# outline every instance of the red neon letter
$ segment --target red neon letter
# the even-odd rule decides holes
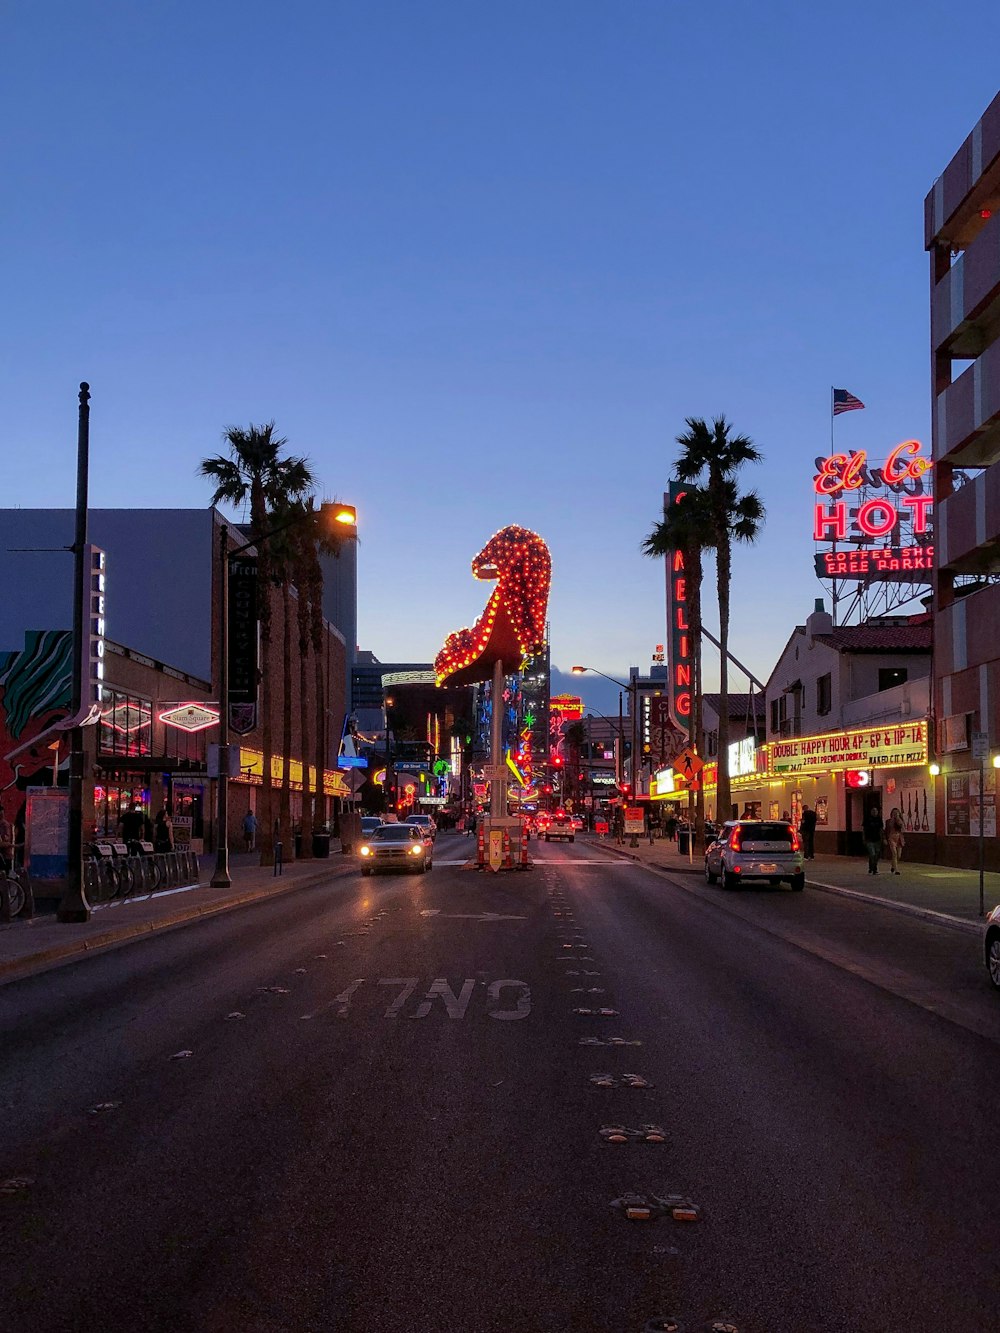
[[[927,531],[927,514],[933,502],[933,497],[929,495],[921,495],[917,496],[904,496],[901,500],[902,505],[909,507],[913,510],[912,520],[914,533],[923,533]]]
[[[690,715],[690,694],[687,692],[681,692],[676,695],[674,700],[677,713],[681,716],[686,717]]]
[[[814,512],[814,540],[818,541],[827,540],[844,540],[846,536],[846,504],[842,501],[833,505],[831,510],[827,512],[822,504],[816,504]],[[832,539],[826,532],[827,527],[833,529]]]
[[[679,686],[691,685],[691,665],[678,664],[675,670],[675,684]]]
[[[883,478],[887,485],[892,485],[910,478],[917,479],[932,466],[928,459],[912,457],[919,454],[922,447],[919,441],[913,439],[900,443],[890,454],[882,470]],[[911,455],[911,461],[906,461],[900,464],[900,458],[904,453]]]
[[[875,538],[886,536],[894,529],[898,521],[898,515],[896,509],[888,501],[880,499],[874,499],[861,506],[858,512],[858,525],[865,535]],[[875,516],[879,513],[883,516],[881,521]]]

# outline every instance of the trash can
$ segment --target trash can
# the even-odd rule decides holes
[[[302,852],[302,836],[301,832],[294,832],[294,853],[295,859],[301,858]]]
[[[692,835],[689,830],[680,830],[677,835],[678,841],[678,850],[681,855],[689,855],[691,851],[691,841]]]
[[[312,853],[314,858],[329,858],[331,835],[325,832],[317,832],[312,835]]]

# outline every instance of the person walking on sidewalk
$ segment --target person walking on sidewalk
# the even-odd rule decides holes
[[[245,852],[251,852],[255,850],[255,842],[258,825],[256,817],[253,811],[249,810],[245,816],[242,823]]]
[[[814,840],[817,821],[817,813],[806,804],[803,808],[800,820],[799,832],[802,839],[804,859],[814,859]]]
[[[885,839],[889,850],[891,861],[891,873],[896,875],[900,874],[898,866],[905,845],[904,832],[905,827],[900,810],[893,807],[885,827]]]
[[[878,874],[878,863],[882,848],[884,829],[884,823],[877,806],[872,806],[863,821],[862,832],[867,851],[869,863],[868,874]]]

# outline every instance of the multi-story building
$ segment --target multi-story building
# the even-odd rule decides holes
[[[991,761],[1000,751],[1000,97],[998,93],[936,182],[925,200],[925,243],[931,259],[932,430],[936,505],[935,534],[936,551],[934,653],[935,758],[942,772],[936,784],[940,859],[954,865],[977,864],[980,804],[987,841],[987,865],[1000,868],[1000,850],[996,836],[996,774]],[[985,792],[979,793],[979,746],[985,751]]]

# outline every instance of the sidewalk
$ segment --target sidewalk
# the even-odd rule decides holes
[[[272,867],[260,867],[257,854],[236,853],[230,856],[230,888],[208,888],[215,866],[215,855],[200,858],[201,885],[93,907],[91,921],[80,924],[61,924],[48,914],[0,927],[0,983],[35,973],[90,953],[113,947],[136,938],[176,927],[336,877],[354,868],[353,858],[337,853],[326,859],[312,859],[285,866],[283,874],[275,877]]]
[[[957,929],[979,932],[979,871],[903,862],[900,876],[891,876],[888,861],[882,862],[877,878],[867,874],[867,859],[819,855],[806,863],[807,886],[855,898],[887,908],[923,917]],[[696,851],[692,861],[678,853],[677,844],[657,839],[651,846],[647,839],[640,838],[638,847],[615,845],[613,838],[596,839],[587,835],[588,839],[614,855],[626,857],[672,873],[690,873],[704,879],[704,860]],[[987,913],[1000,902],[1000,872],[986,872],[984,879],[984,900]]]

